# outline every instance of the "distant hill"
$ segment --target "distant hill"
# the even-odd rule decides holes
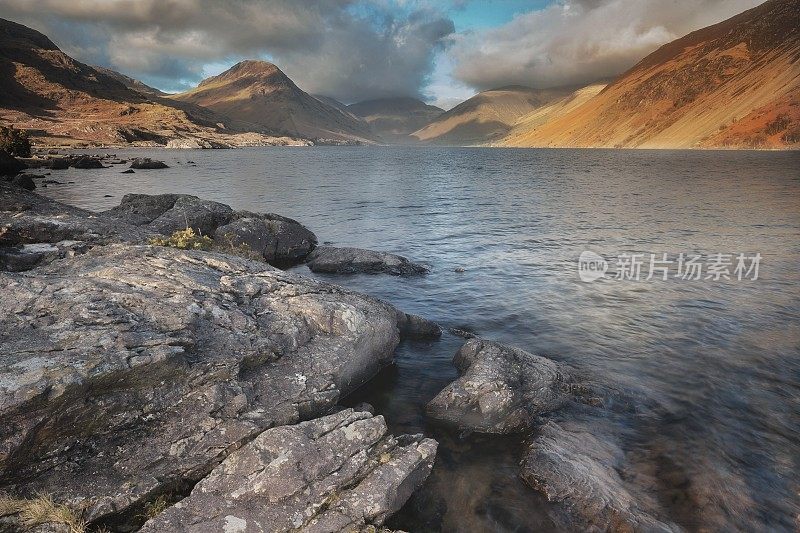
[[[411,134],[418,139],[429,143],[445,145],[467,145],[482,144],[498,139],[507,133],[519,118],[541,107],[566,96],[571,92],[565,89],[539,90],[522,86],[510,86],[481,92],[441,115],[430,124]]]
[[[385,142],[409,142],[415,140],[408,135],[426,126],[444,113],[443,109],[425,103],[417,99],[408,97],[400,97],[398,98],[387,98],[370,100],[352,104],[347,109],[354,114],[362,118],[370,125],[375,133]]]
[[[569,112],[540,123],[522,124],[497,144],[515,146],[639,147],[648,148],[736,147],[741,148],[782,147],[800,144],[800,0],[772,0],[718,24],[699,30],[666,45],[646,57],[593,98]]]
[[[139,86],[136,81],[109,70],[95,68],[75,60],[63,52],[48,38],[39,32],[14,22],[0,18],[0,123],[13,125],[31,131],[35,138],[50,144],[121,144],[162,145],[173,139],[198,139],[203,145],[214,146],[269,143],[273,140],[257,135],[239,136],[242,131],[232,127],[231,121],[211,111],[190,105],[176,103],[128,86]]]
[[[330,139],[344,141],[373,141],[373,135],[367,123],[303,91],[276,66],[270,62],[249,60],[240,62],[221,74],[202,81],[196,89],[170,97],[175,100],[196,104],[232,118],[257,124],[270,131],[287,135],[316,139]]]

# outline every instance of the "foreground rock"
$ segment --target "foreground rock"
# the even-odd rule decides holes
[[[388,437],[384,417],[348,410],[293,426],[280,426],[263,432],[253,441],[232,454],[194,487],[191,495],[144,525],[142,532],[186,532],[229,531],[251,532],[301,530],[311,532],[359,531],[368,526],[381,526],[387,517],[399,509],[430,473],[437,447],[435,441],[418,436]]]
[[[641,489],[630,486],[621,476],[625,463],[625,454],[614,441],[577,424],[547,422],[537,433],[521,463],[521,475],[527,484],[543,493],[550,501],[559,502],[568,513],[563,519],[567,528],[574,530],[623,532],[633,531],[654,532],[682,531],[677,525],[657,519],[658,504],[652,495],[644,494]]]
[[[386,303],[327,284],[276,270],[266,264],[214,253],[190,252],[150,246],[106,245],[38,267],[30,273],[0,275],[0,491],[28,497],[38,493],[52,494],[57,502],[85,509],[85,517],[96,524],[135,525],[149,503],[164,495],[175,498],[209,474],[221,461],[268,429],[328,414],[342,395],[354,390],[391,361],[405,315]],[[347,486],[339,505],[329,501],[326,513],[317,513],[317,518],[329,520],[356,520],[350,509],[362,509],[366,523],[378,523],[418,483],[432,452],[430,443],[416,439],[394,441],[383,436],[382,422],[372,421],[375,439],[387,446],[388,466],[356,475],[356,488]],[[223,469],[200,490],[231,494],[219,504],[236,507],[236,496],[263,490],[226,476],[228,471],[244,473],[251,454],[266,458],[272,437],[266,437]],[[357,441],[350,450],[367,446],[363,437],[346,428],[343,434]],[[370,462],[378,451],[362,451],[356,460]],[[288,446],[274,456],[278,460],[298,451]],[[367,488],[397,486],[397,494]],[[316,426],[306,426],[296,434],[314,432]],[[242,483],[241,493],[225,483]]]
[[[0,176],[14,176],[26,168],[25,164],[19,161],[4,150],[0,150]]]
[[[121,204],[103,214],[136,226],[145,227],[151,231],[165,235],[190,227],[197,233],[214,237],[215,243],[222,250],[229,249],[258,257],[273,264],[284,266],[300,262],[316,246],[317,238],[313,233],[297,221],[274,214],[261,214],[235,211],[225,204],[201,199],[194,196],[173,194],[155,195],[128,194],[123,197]]]
[[[308,267],[314,272],[344,274],[360,273],[373,274],[381,273],[402,276],[409,276],[425,274],[430,270],[424,265],[412,262],[401,256],[384,252],[345,247],[338,247],[322,246],[315,249],[307,258]]]
[[[453,424],[460,428],[478,432],[503,434],[523,431],[532,428],[539,416],[559,408],[567,400],[563,390],[564,376],[555,362],[510,346],[479,339],[469,339],[454,356],[454,363],[461,376],[438,394],[427,406],[427,414],[433,418]]]

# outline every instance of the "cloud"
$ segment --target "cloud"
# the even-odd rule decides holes
[[[489,89],[511,84],[519,84],[542,88],[583,84],[620,74],[660,46],[697,29],[713,24],[759,4],[762,0],[561,0],[541,10],[519,15],[503,26],[482,31],[462,33],[454,37],[455,44],[448,51],[454,64],[453,77],[479,90]]]
[[[348,101],[389,96],[418,96],[431,72],[434,55],[443,48],[454,29],[452,21],[425,2],[374,0],[229,0],[225,2],[205,0],[0,0],[0,17],[12,19],[40,30],[61,46],[64,51],[82,61],[112,68],[167,90],[182,89],[202,79],[206,64],[231,62],[246,58],[267,58],[273,60],[305,91],[323,94]]]

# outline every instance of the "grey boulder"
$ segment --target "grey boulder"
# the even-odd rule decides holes
[[[217,228],[214,234],[214,241],[224,246],[233,247],[244,247],[273,264],[294,264],[302,260],[313,250],[317,243],[317,237],[304,226],[295,220],[271,214],[259,214],[242,212],[237,214],[231,222]]]
[[[163,161],[153,160],[149,158],[136,158],[132,160],[129,168],[134,169],[163,169],[170,167],[165,163]]]
[[[0,176],[12,176],[17,174],[27,167],[25,164],[14,157],[4,150],[0,149]]]
[[[32,191],[37,188],[32,176],[28,174],[22,174],[14,176],[9,180],[11,184],[22,188],[26,190]]]
[[[430,417],[470,431],[504,434],[524,431],[532,428],[538,416],[559,408],[565,402],[564,385],[564,374],[555,362],[517,348],[476,338],[468,340],[455,355],[454,362],[461,376],[445,388],[426,406],[427,413]]]
[[[325,273],[348,274],[358,273],[375,274],[380,273],[401,276],[408,276],[425,274],[430,270],[424,265],[412,262],[406,258],[398,255],[384,252],[347,247],[319,246],[307,258],[307,264],[311,271]]]
[[[432,467],[437,447],[436,441],[419,436],[389,436],[383,417],[349,409],[328,416],[291,426],[276,427],[263,432],[252,441],[230,455],[194,488],[189,496],[145,524],[141,532],[183,532],[230,531],[244,532],[291,531],[320,532],[360,531],[368,526],[381,526],[387,517],[398,510],[427,477]]]

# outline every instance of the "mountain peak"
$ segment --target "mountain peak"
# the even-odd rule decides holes
[[[266,61],[258,60],[244,60],[234,65],[227,70],[218,75],[203,80],[198,86],[201,87],[212,85],[216,83],[228,83],[235,80],[246,80],[246,83],[251,83],[255,85],[261,84],[280,85],[289,85],[294,86],[290,79],[274,64]]]
[[[58,51],[59,49],[50,39],[43,34],[33,29],[18,23],[8,20],[0,18],[0,44],[7,47],[12,45],[23,46],[27,48],[37,48]]]

